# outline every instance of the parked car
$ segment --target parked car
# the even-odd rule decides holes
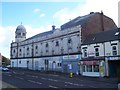
[[[2,66],[1,68],[0,66],[0,70],[4,71],[8,71],[10,70],[6,67]]]

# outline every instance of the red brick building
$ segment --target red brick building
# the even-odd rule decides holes
[[[111,30],[117,28],[117,27],[113,20],[107,16],[106,16],[101,12],[102,13],[97,12],[93,13],[95,12],[91,12],[90,14],[84,16],[80,16],[68,22],[61,26],[62,31],[63,30],[74,26],[81,25],[82,29],[81,27],[82,31],[81,29],[82,39],[83,42],[85,39],[88,35],[104,31]]]

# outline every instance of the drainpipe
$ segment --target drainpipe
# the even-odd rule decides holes
[[[104,75],[106,76],[108,73],[108,64],[107,66],[108,62],[108,61],[105,60],[105,42],[103,42],[103,44],[104,56],[103,55],[104,59]],[[103,33],[105,31],[104,26],[103,16],[103,12],[101,10],[101,26]]]
[[[34,42],[32,40],[32,68],[34,71],[34,60],[33,55],[34,57],[33,53],[34,55],[34,48],[33,50],[34,46],[33,48],[34,44],[33,46]]]
[[[17,44],[17,69],[18,67],[18,42]]]

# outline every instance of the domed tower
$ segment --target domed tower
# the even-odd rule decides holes
[[[26,39],[26,29],[25,28],[22,24],[20,25],[16,28],[15,35],[15,42],[20,42]]]

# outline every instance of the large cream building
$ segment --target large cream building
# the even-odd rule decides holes
[[[26,38],[26,34],[27,34],[25,27],[23,25],[19,25],[16,29],[15,34],[15,41],[11,43],[11,67],[15,67],[31,69],[36,70],[53,70],[65,72],[71,72],[69,71],[75,72],[79,72],[80,70],[78,63],[81,58],[81,45],[82,43],[89,34],[91,34],[104,31],[103,30],[102,28],[104,24],[104,30],[106,31],[111,29],[115,29],[117,27],[112,19],[104,15],[102,14],[104,13],[95,12],[97,13],[92,12],[89,14],[84,16],[80,16],[66,23],[59,28],[55,28],[54,24],[52,27],[52,30],[38,34],[29,38]]]

